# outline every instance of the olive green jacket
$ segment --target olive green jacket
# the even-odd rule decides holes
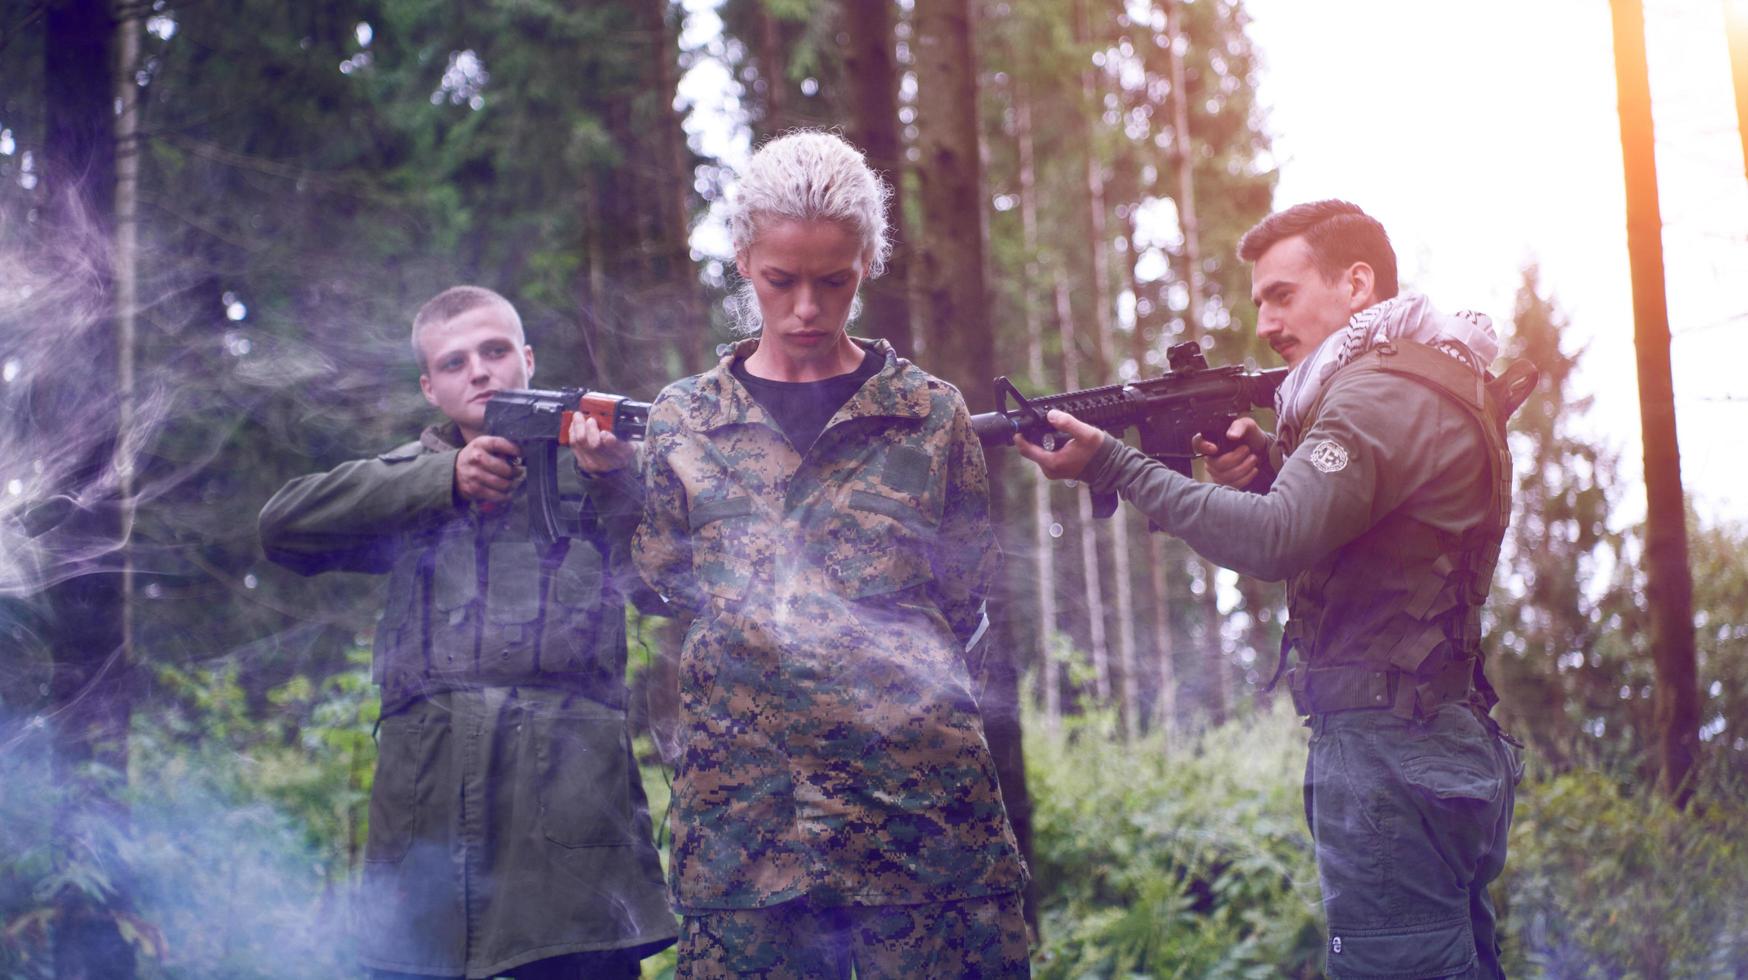
[[[261,541],[270,558],[307,575],[333,569],[388,574],[386,607],[374,641],[374,673],[384,701],[358,920],[360,961],[374,969],[449,976],[492,977],[534,960],[572,953],[665,946],[676,932],[661,889],[661,874],[624,717],[625,598],[637,580],[629,561],[629,540],[640,507],[641,485],[632,471],[586,480],[560,465],[561,488],[582,510],[590,536],[540,551],[531,540],[527,489],[489,515],[456,499],[452,483],[460,433],[452,425],[427,430],[416,443],[292,481],[268,502],[260,518]]]
[[[839,410],[808,452],[799,454],[729,369],[758,343],[746,340],[707,373],[669,385],[652,406],[649,423],[646,511],[636,539],[636,560],[647,581],[692,622],[681,651],[682,747],[673,789],[670,890],[682,910],[764,907],[805,895],[825,903],[908,904],[1010,892],[1023,886],[1025,873],[1003,805],[964,654],[1000,560],[989,520],[986,463],[958,390],[899,358],[885,342],[860,342],[884,353],[886,364]]]
[[[1286,456],[1265,494],[1191,481],[1107,436],[1083,474],[1092,489],[1117,492],[1205,557],[1233,570],[1265,579],[1289,579],[1289,614],[1282,655],[1295,646],[1307,662],[1294,676],[1295,700],[1306,713],[1384,706],[1413,718],[1446,701],[1464,699],[1475,688],[1492,698],[1479,667],[1479,608],[1487,593],[1509,509],[1511,465],[1504,446],[1503,421],[1490,403],[1482,377],[1450,356],[1423,345],[1401,342],[1366,353],[1331,376],[1303,431],[1282,441]]]

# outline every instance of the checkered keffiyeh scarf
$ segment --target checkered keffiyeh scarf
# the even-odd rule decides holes
[[[1405,292],[1356,313],[1343,329],[1327,337],[1309,357],[1294,367],[1276,393],[1276,409],[1280,427],[1301,432],[1306,416],[1328,379],[1341,367],[1380,342],[1401,339],[1435,346],[1468,362],[1479,373],[1498,356],[1499,342],[1490,316],[1467,310],[1452,315],[1437,312],[1422,293]]]

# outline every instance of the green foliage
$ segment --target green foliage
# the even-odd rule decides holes
[[[46,726],[23,729],[10,750],[0,756],[0,928],[0,975],[37,976],[45,968],[60,897],[73,892],[116,922],[140,954],[142,978],[331,977],[351,973],[352,954],[346,926],[350,880],[357,863],[375,753],[370,734],[377,708],[365,650],[353,649],[347,670],[319,680],[299,674],[266,692],[271,708],[263,717],[252,716],[235,660],[199,668],[160,667],[161,711],[136,713],[125,792],[92,794],[88,786],[106,775],[86,770],[70,783],[57,779],[50,766]],[[116,808],[91,802],[119,797]],[[120,785],[121,773],[110,773],[106,782]]]
[[[369,677],[369,650],[353,647],[348,669],[317,680],[299,673],[266,693],[271,708],[258,718],[250,713],[234,660],[202,668],[161,667],[158,675],[172,696],[170,705],[138,722],[133,738],[135,791],[141,791],[140,782],[196,774],[215,792],[268,803],[304,830],[306,845],[320,853],[325,876],[340,881],[354,866],[364,838],[364,819],[375,755],[372,732],[379,708],[376,690]]]
[[[1571,390],[1584,351],[1564,349],[1569,323],[1552,298],[1542,295],[1536,268],[1526,268],[1517,296],[1507,354],[1533,362],[1543,375],[1537,389],[1514,416],[1509,431],[1517,466],[1512,516],[1489,609],[1493,622],[1488,672],[1503,697],[1498,713],[1502,723],[1528,741],[1538,764],[1560,769],[1609,757],[1629,757],[1638,750],[1634,725],[1618,723],[1621,715],[1634,707],[1617,695],[1623,681],[1634,691],[1640,682],[1627,676],[1640,671],[1648,682],[1649,664],[1634,666],[1613,640],[1619,624],[1602,617],[1601,608],[1620,601],[1600,592],[1621,555],[1624,537],[1607,524],[1618,499],[1615,455],[1608,448],[1577,433],[1577,423],[1591,402]]]
[[[1284,708],[1210,731],[1191,746],[1172,747],[1158,734],[1128,745],[1114,738],[1115,721],[1107,712],[1070,719],[1061,732],[1049,732],[1038,718],[1029,720],[1026,753],[1034,811],[1034,869],[1045,944],[1037,967],[1040,977],[1262,977],[1315,975],[1322,947],[1316,875],[1298,791],[1305,744],[1304,731]]]
[[[1720,771],[1748,772],[1748,655],[1748,577],[1748,566],[1742,559],[1748,552],[1748,525],[1728,521],[1706,526],[1690,515],[1688,546],[1693,578],[1696,639],[1701,703],[1700,738]]]
[[[72,902],[102,909],[115,897],[119,869],[103,814],[79,811],[77,803],[90,784],[114,787],[121,775],[98,767],[85,767],[65,781],[52,771],[47,725],[29,723],[6,731],[0,757],[0,814],[0,975],[19,977],[51,977],[48,940],[57,921],[57,906]],[[78,847],[63,846],[65,840],[78,841]]]
[[[132,742],[131,825],[122,850],[130,865],[141,913],[165,933],[167,977],[334,976],[351,971],[352,954],[346,922],[350,880],[360,857],[375,750],[370,737],[378,706],[368,673],[368,650],[350,650],[349,669],[318,680],[299,673],[267,692],[270,708],[261,719],[250,716],[234,662],[191,670],[163,667],[160,680],[176,695],[174,706],[137,722]]]
[[[1568,978],[1665,977],[1741,977],[1748,968],[1748,872],[1748,810],[1738,788],[1715,785],[1704,795],[1720,801],[1679,813],[1651,786],[1627,784],[1596,772],[1574,772],[1520,791],[1508,865],[1501,879],[1508,973]]]
[[[351,887],[360,867],[375,754],[372,731],[379,709],[366,648],[349,649],[346,669],[320,679],[300,673],[266,691],[266,711],[256,716],[234,660],[189,668],[160,666],[154,712],[135,714],[124,806],[108,813],[89,807],[86,787],[95,780],[120,787],[123,774],[86,767],[75,786],[51,775],[47,726],[22,726],[9,735],[0,763],[0,934],[0,977],[47,977],[56,912],[50,900],[71,890],[115,918],[139,952],[142,978],[328,978],[355,973],[350,921]],[[647,736],[634,745],[653,821],[665,822],[671,780]],[[672,952],[645,961],[645,977],[672,977]],[[69,821],[76,821],[77,850],[58,847]]]
[[[1591,400],[1574,394],[1574,382],[1584,351],[1567,349],[1569,323],[1553,298],[1543,294],[1535,267],[1524,270],[1506,351],[1535,363],[1543,374],[1539,388],[1513,418],[1509,432],[1517,466],[1512,519],[1490,603],[1488,673],[1503,698],[1497,712],[1503,724],[1530,743],[1532,765],[1553,774],[1587,766],[1652,779],[1654,677],[1643,577],[1637,557],[1643,542],[1643,526],[1610,527],[1621,498],[1618,453],[1603,439],[1580,430]],[[1693,580],[1702,744],[1739,769],[1748,757],[1748,662],[1742,655],[1748,636],[1748,570],[1739,557],[1748,549],[1748,528],[1728,522],[1709,527],[1690,514],[1688,534]]]
[[[634,753],[640,764],[640,774],[648,801],[654,834],[665,877],[668,868],[669,850],[664,843],[669,839],[666,830],[667,817],[671,795],[671,773],[661,761],[652,740],[645,735],[634,739]],[[676,956],[674,946],[642,961],[642,976],[648,980],[673,980],[676,963]]]
[[[1034,811],[1036,881],[1045,940],[1036,972],[1046,978],[1135,977],[1316,976],[1321,964],[1323,928],[1315,870],[1300,799],[1305,731],[1283,705],[1209,732],[1193,745],[1168,746],[1157,736],[1127,746],[1116,740],[1109,716],[1073,718],[1060,733],[1031,723],[1026,748]],[[1678,812],[1650,786],[1588,769],[1520,785],[1507,869],[1493,888],[1510,976],[1571,978],[1742,976],[1748,960],[1748,931],[1740,910],[1748,905],[1748,780],[1714,755],[1689,812]]]

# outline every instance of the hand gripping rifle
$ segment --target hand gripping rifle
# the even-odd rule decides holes
[[[650,404],[617,395],[577,388],[554,390],[515,389],[496,392],[486,403],[485,432],[510,440],[520,448],[530,486],[531,531],[536,542],[543,550],[562,538],[582,537],[584,532],[580,513],[563,514],[557,479],[558,449],[570,445],[570,429],[574,416],[579,414],[595,418],[600,427],[621,439],[642,439],[645,435]]]
[[[1238,366],[1209,367],[1199,344],[1190,340],[1167,349],[1169,372],[1155,378],[1026,399],[1005,376],[995,379],[998,411],[973,416],[972,425],[985,448],[1010,444],[1013,434],[1021,434],[1034,443],[1046,444],[1057,432],[1046,420],[1047,411],[1057,408],[1121,438],[1129,428],[1139,429],[1141,451],[1188,477],[1195,454],[1190,442],[1199,432],[1224,450],[1230,447],[1225,434],[1232,422],[1259,406],[1273,407],[1275,392],[1289,371],[1285,368],[1249,372]],[[1118,498],[1114,494],[1094,494],[1094,516],[1107,519],[1115,510]],[[1017,407],[1008,408],[1010,395]]]

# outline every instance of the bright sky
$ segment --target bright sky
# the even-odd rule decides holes
[[[1469,0],[1463,4],[1370,0],[1245,0],[1265,68],[1261,90],[1281,171],[1277,207],[1330,196],[1355,200],[1386,224],[1400,255],[1404,280],[1447,309],[1473,308],[1507,320],[1524,263],[1538,262],[1544,285],[1589,345],[1578,393],[1596,395],[1591,426],[1622,453],[1622,476],[1635,485],[1622,518],[1643,515],[1642,468],[1610,11],[1606,0]],[[1741,432],[1748,423],[1748,193],[1729,72],[1722,3],[1748,0],[1645,0],[1683,481],[1703,516],[1748,522],[1748,469]]]

